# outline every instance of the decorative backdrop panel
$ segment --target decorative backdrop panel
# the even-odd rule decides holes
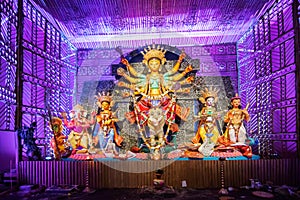
[[[283,157],[297,157],[299,131],[296,130],[296,123],[298,119],[296,106],[297,100],[296,93],[297,89],[296,82],[296,64],[295,57],[299,54],[295,54],[296,50],[295,45],[295,36],[296,26],[293,25],[293,1],[283,0],[271,6],[269,10],[261,17],[258,23],[249,28],[248,32],[238,41],[238,66],[241,96],[244,104],[250,102],[250,114],[252,118],[247,128],[253,135],[258,137],[260,141],[258,148],[259,154],[268,157],[276,156]]]
[[[17,89],[21,91],[22,98],[21,107],[21,116],[17,116],[22,120],[20,126],[25,127],[29,127],[32,122],[38,122],[34,134],[38,146],[42,151],[43,156],[48,156],[52,154],[49,144],[52,134],[48,126],[50,115],[54,116],[58,116],[60,112],[71,109],[73,102],[73,90],[76,71],[76,50],[56,28],[52,24],[49,20],[49,16],[45,17],[28,0],[23,1],[24,22],[22,38],[21,42],[23,51],[21,53],[23,57],[22,62],[21,80],[23,87]],[[26,159],[26,150],[23,145],[23,159]]]
[[[183,66],[190,62],[196,73],[196,78],[191,91],[190,95],[178,95],[178,103],[190,108],[191,112],[186,122],[180,124],[180,132],[178,135],[178,143],[189,142],[195,134],[196,130],[196,123],[193,122],[193,116],[198,114],[199,110],[198,99],[200,96],[200,91],[207,87],[214,87],[220,90],[219,94],[218,110],[227,110],[230,103],[230,99],[237,91],[237,69],[236,44],[232,43],[227,44],[211,45],[198,46],[200,45],[182,47],[178,48],[171,46],[165,45],[165,47],[170,53],[166,54],[167,60],[165,66],[166,70],[172,67],[175,63],[178,56],[183,48],[187,55],[186,59],[182,64]],[[114,49],[79,49],[77,52],[77,60],[79,67],[77,81],[76,103],[78,103],[86,109],[90,111],[97,108],[94,95],[100,91],[108,91],[113,92],[117,104],[118,110],[117,115],[120,120],[118,124],[122,130],[122,134],[127,144],[135,141],[136,135],[133,127],[129,124],[125,118],[125,114],[128,110],[130,100],[120,96],[115,85],[116,79],[116,70],[120,66],[120,54]],[[142,57],[140,53],[141,47],[137,47],[137,49],[122,49],[124,55],[128,58],[132,65],[137,71],[144,70],[144,66],[141,62]],[[222,120],[220,120],[220,127],[224,126]]]
[[[16,106],[15,108],[16,100],[16,95],[15,86],[17,62],[17,30],[18,22],[17,11],[17,7],[13,0],[2,0],[0,6],[0,48],[0,110],[1,115],[0,118],[0,130],[11,131],[15,130],[15,114]]]
[[[155,43],[166,44],[173,46],[191,46],[195,44],[215,44],[235,42],[244,34],[247,29],[258,17],[260,9],[266,9],[266,4],[271,2],[268,0],[228,0],[216,2],[215,0],[200,1],[192,0],[129,0],[100,0],[96,1],[92,0],[32,0],[37,4],[47,11],[57,19],[56,23],[69,38],[75,46],[79,48],[112,48],[119,46],[130,48],[135,48],[142,45]]]

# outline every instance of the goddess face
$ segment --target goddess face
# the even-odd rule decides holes
[[[148,65],[148,66],[152,72],[158,72],[160,68],[161,62],[158,58],[153,58],[149,60]]]
[[[104,111],[105,110],[109,110],[109,108],[110,104],[108,102],[104,101],[101,103],[101,106]]]
[[[240,105],[240,99],[236,99],[232,100],[231,105],[232,103],[233,108],[238,108]]]
[[[212,97],[208,97],[206,100],[206,105],[209,106],[213,106],[214,102],[214,98]]]

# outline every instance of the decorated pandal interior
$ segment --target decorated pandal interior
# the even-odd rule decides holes
[[[229,110],[220,110],[218,105],[219,101],[218,95],[221,90],[213,85],[201,88],[197,99],[186,99],[196,105],[197,109],[191,108],[180,102],[182,98],[190,95],[192,87],[197,87],[194,82],[195,72],[192,65],[186,61],[186,53],[182,50],[175,64],[169,68],[165,67],[167,50],[159,45],[153,44],[146,47],[140,52],[143,56],[143,62],[144,69],[136,69],[125,56],[121,55],[120,62],[124,65],[116,70],[119,78],[113,91],[99,91],[95,97],[97,109],[87,111],[82,105],[76,104],[71,111],[62,112],[59,117],[52,117],[49,122],[49,126],[53,133],[50,145],[53,151],[51,159],[60,160],[82,160],[91,159],[95,161],[116,160],[162,160],[218,160],[222,158],[236,160],[259,159],[258,155],[253,154],[252,147],[258,144],[258,139],[251,136],[251,130],[247,130],[245,125],[251,118],[248,112],[249,103],[243,107],[237,91],[228,101]],[[189,119],[195,124],[195,128],[189,132],[192,137],[180,136],[182,127]],[[127,107],[122,116],[118,104],[118,98],[126,101]],[[123,131],[124,123],[130,127],[130,132]],[[181,65],[183,61],[187,62],[184,69]],[[180,140],[177,138],[185,138]]]
[[[206,189],[211,188],[226,189],[230,187],[240,190],[256,190],[253,181],[259,189],[268,189],[283,185],[300,186],[300,50],[300,0],[227,0],[223,1],[175,0],[1,0],[0,11],[0,200],[2,175],[9,185],[36,185],[57,192],[57,187],[81,187],[99,189],[114,188],[154,188],[158,185],[181,190],[193,188]],[[285,189],[288,195],[292,190]],[[69,191],[65,191],[68,199]]]

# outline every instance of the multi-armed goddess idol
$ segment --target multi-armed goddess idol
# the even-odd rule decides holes
[[[127,68],[128,72],[122,68],[117,69],[117,73],[125,78],[127,82],[121,81],[117,82],[119,86],[129,88],[132,92],[134,103],[133,110],[129,113],[127,113],[127,118],[132,122],[136,122],[139,128],[141,137],[149,149],[158,149],[166,143],[168,142],[166,138],[170,129],[171,125],[175,123],[175,116],[185,120],[189,112],[189,108],[180,107],[176,102],[176,93],[181,92],[189,92],[189,88],[184,88],[180,86],[191,83],[192,77],[184,78],[186,74],[192,70],[192,66],[188,65],[180,74],[178,71],[182,61],[186,56],[184,52],[181,53],[178,60],[171,70],[162,74],[162,67],[166,61],[165,55],[166,51],[158,45],[159,46],[153,45],[143,50],[143,62],[148,68],[147,73],[139,73],[123,56],[121,61]],[[150,131],[146,134],[145,127],[149,127]],[[162,131],[165,125],[167,131]],[[156,138],[156,143],[153,142],[153,138]],[[162,116],[158,116],[159,113]]]

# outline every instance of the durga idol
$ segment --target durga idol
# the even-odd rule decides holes
[[[125,87],[131,89],[134,102],[134,109],[126,116],[129,121],[133,123],[136,122],[141,130],[143,130],[144,126],[148,126],[150,122],[151,116],[149,116],[151,110],[156,109],[161,109],[164,116],[164,123],[160,123],[159,127],[155,127],[157,133],[150,131],[150,135],[145,136],[148,138],[152,135],[158,136],[161,132],[164,125],[167,125],[167,132],[169,132],[171,125],[175,123],[175,116],[185,120],[189,113],[189,108],[183,108],[176,103],[176,93],[183,92],[189,92],[189,88],[181,86],[189,84],[193,81],[193,77],[185,77],[186,74],[192,70],[192,66],[188,65],[182,72],[178,72],[181,64],[186,55],[183,51],[180,55],[177,62],[170,70],[164,73],[162,69],[166,61],[165,55],[166,51],[158,45],[158,47],[154,44],[146,48],[141,52],[143,56],[143,63],[148,69],[146,73],[137,72],[128,61],[125,57],[121,57],[121,62],[127,67],[127,71],[122,68],[118,68],[117,73],[125,78],[127,82],[119,80],[118,85],[121,87]],[[165,134],[165,139],[167,138]],[[150,144],[146,146],[151,146]],[[144,139],[144,141],[148,139]]]

